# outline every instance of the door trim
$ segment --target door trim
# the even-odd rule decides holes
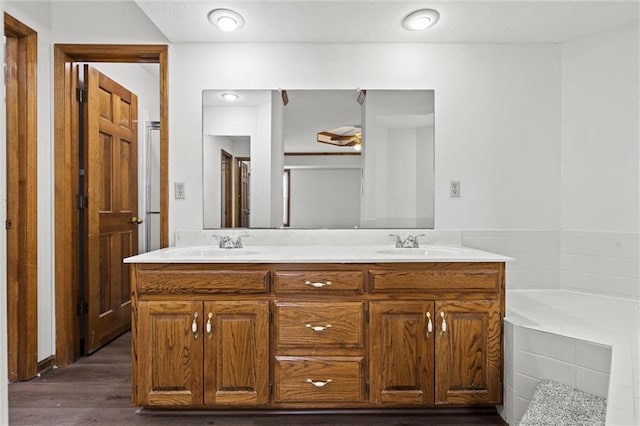
[[[78,182],[78,154],[79,142],[77,133],[73,129],[77,128],[77,105],[75,98],[77,79],[71,63],[76,62],[155,63],[159,63],[160,122],[160,247],[168,247],[168,147],[169,143],[168,102],[168,45],[54,44],[54,116],[55,130],[54,134],[55,230],[55,293],[56,327],[56,363],[60,366],[68,365],[80,356],[80,334],[78,318],[76,314],[76,304],[78,299],[79,277],[78,271],[79,259],[72,253],[78,253],[79,238],[78,227],[79,216],[76,201]]]
[[[4,33],[8,40],[15,39],[16,51],[11,61],[16,64],[15,70],[7,69],[7,79],[16,79],[17,87],[13,104],[17,106],[14,116],[16,125],[7,125],[7,154],[12,151],[13,162],[7,157],[7,187],[11,184],[13,188],[7,188],[7,219],[13,221],[13,228],[7,234],[7,264],[13,266],[7,269],[7,326],[9,379],[12,381],[32,379],[37,373],[37,342],[38,338],[37,301],[37,237],[37,36],[37,32],[4,12]],[[11,100],[8,96],[14,96],[7,93],[7,101]]]

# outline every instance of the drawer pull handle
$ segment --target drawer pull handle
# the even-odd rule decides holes
[[[333,326],[330,324],[325,325],[327,326],[313,326],[310,324],[306,324],[306,327],[311,329],[315,332],[322,332],[329,328],[330,328]]]
[[[317,388],[321,388],[327,385],[332,382],[332,379],[328,379],[325,381],[314,381],[311,379],[307,379],[306,382],[310,384],[311,384]]]
[[[428,312],[427,311],[426,316],[428,320],[427,328],[427,332],[426,337],[428,338],[432,332],[433,330],[433,325],[430,312]]]
[[[321,282],[317,282],[305,281],[304,284],[315,288],[323,288],[323,287],[332,285],[332,283],[331,281]]]
[[[198,312],[194,312],[193,316],[193,320],[191,326],[192,331],[195,339],[197,339],[199,334],[198,333],[198,323],[197,325]]]
[[[442,319],[441,332],[441,336],[444,337],[447,331],[447,325],[444,312],[441,312],[440,315]]]
[[[211,322],[213,314],[210,312],[208,315],[208,319],[206,325],[206,331],[208,338],[212,338],[212,324]]]

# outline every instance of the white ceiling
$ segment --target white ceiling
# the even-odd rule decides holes
[[[421,43],[551,43],[562,42],[639,19],[639,0],[578,1],[474,0],[403,1],[399,0],[237,0],[233,1],[171,0],[134,0],[141,9],[172,43],[221,42],[289,42],[350,43],[384,42]],[[236,32],[225,33],[207,21],[207,13],[214,8],[230,8],[242,14],[246,21],[245,26]],[[433,27],[421,32],[404,30],[401,26],[402,19],[411,12],[422,8],[434,8],[441,13],[440,21]]]

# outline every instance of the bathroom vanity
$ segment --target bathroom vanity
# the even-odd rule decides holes
[[[133,404],[150,408],[245,408],[280,409],[363,408],[494,405],[502,403],[502,320],[504,316],[504,263],[508,258],[461,247],[425,247],[417,250],[366,246],[254,247],[228,250],[205,246],[164,249],[130,258],[132,290],[133,378]]]

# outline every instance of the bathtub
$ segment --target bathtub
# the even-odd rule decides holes
[[[510,424],[518,424],[527,407],[537,383],[542,379],[551,379],[593,394],[607,398],[606,423],[612,425],[640,425],[640,389],[639,334],[640,327],[639,302],[630,300],[565,290],[507,290],[507,310],[504,326],[504,404],[500,410],[502,417]]]

